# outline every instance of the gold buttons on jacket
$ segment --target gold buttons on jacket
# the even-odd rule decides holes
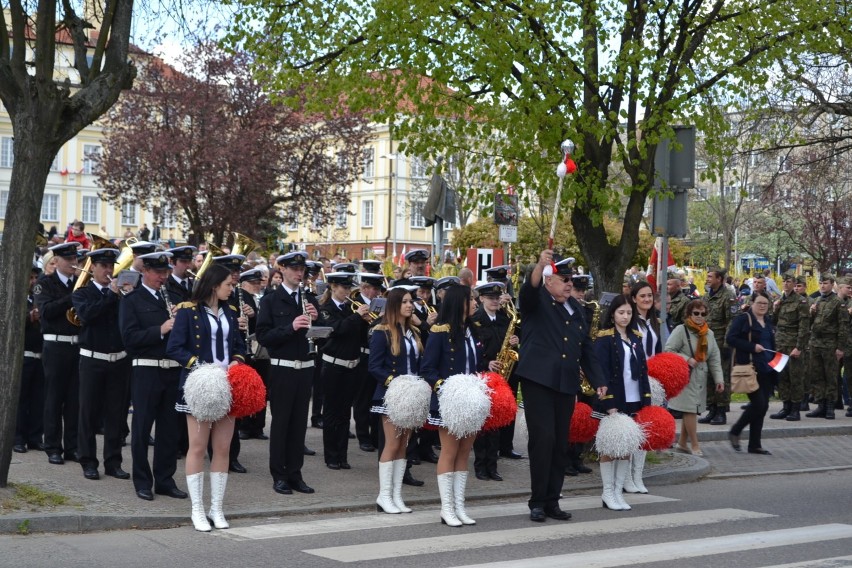
[[[566,354],[562,354],[562,358],[565,359],[567,358]]]

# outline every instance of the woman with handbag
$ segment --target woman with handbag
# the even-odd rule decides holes
[[[666,342],[665,351],[677,353],[686,360],[690,368],[689,382],[682,392],[668,401],[668,409],[682,413],[682,425],[675,451],[702,456],[697,434],[697,415],[705,411],[707,393],[708,373],[714,384],[716,392],[723,392],[724,386],[720,352],[712,332],[706,322],[708,307],[703,300],[697,299],[689,302],[686,307],[684,323],[674,329]],[[686,446],[688,438],[691,449]]]
[[[748,452],[753,454],[772,455],[769,451],[762,448],[761,439],[764,418],[768,408],[769,399],[772,394],[775,371],[768,364],[775,349],[774,330],[770,319],[766,316],[772,301],[764,290],[753,293],[750,310],[734,319],[725,340],[735,351],[733,364],[735,368],[740,365],[753,365],[759,387],[748,395],[750,403],[728,433],[733,450],[741,451],[740,434],[745,427],[749,426],[749,437]]]

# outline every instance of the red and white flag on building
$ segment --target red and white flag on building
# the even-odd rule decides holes
[[[399,266],[404,266],[405,261],[406,249],[406,245],[403,245],[403,247],[397,259],[394,259],[394,263]]]
[[[676,268],[676,264],[670,249],[668,252],[666,266],[662,265],[661,253],[662,243],[662,237],[657,237],[650,257],[647,273],[647,279],[654,289],[658,290],[657,281],[657,276],[661,271],[665,273],[669,269]]]
[[[774,357],[767,363],[771,368],[780,373],[786,366],[789,360],[789,356],[780,352],[775,352]]]

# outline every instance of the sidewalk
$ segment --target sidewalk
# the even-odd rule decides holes
[[[157,495],[152,503],[135,497],[132,482],[103,476],[99,481],[86,480],[78,463],[50,466],[44,453],[31,451],[25,454],[13,454],[10,471],[10,483],[25,483],[66,496],[72,503],[55,509],[3,511],[0,515],[0,533],[16,533],[24,523],[29,532],[84,532],[138,528],[161,528],[189,524],[189,500],[179,500]],[[705,459],[666,451],[651,457],[645,471],[645,481],[650,487],[697,481],[704,476],[721,477],[776,473],[793,473],[852,467],[852,420],[839,413],[837,420],[803,419],[800,423],[766,419],[764,434],[766,448],[773,452],[773,457],[734,452],[727,441],[727,431],[742,411],[737,407],[728,417],[728,426],[699,426]],[[350,445],[349,461],[354,469],[333,471],[325,467],[322,455],[321,430],[308,428],[307,445],[318,452],[316,456],[306,456],[303,477],[316,490],[316,494],[284,496],[274,493],[268,467],[268,442],[253,440],[243,441],[240,460],[250,471],[246,474],[230,474],[225,500],[226,515],[231,519],[251,518],[261,520],[285,516],[373,508],[377,491],[377,454],[361,452],[354,440]],[[478,480],[471,474],[468,484],[468,500],[508,497],[525,502],[529,493],[528,461],[500,459],[499,470],[505,480],[500,482]],[[434,465],[425,463],[412,469],[414,476],[427,482],[423,487],[403,486],[405,501],[411,505],[436,504],[438,499]],[[600,486],[596,465],[594,473],[565,478],[564,493],[597,491]],[[516,432],[515,449],[526,455],[526,430],[522,412]],[[183,473],[184,462],[179,460],[176,478],[179,488],[186,489]],[[129,449],[125,448],[124,470],[130,470]],[[772,403],[769,413],[776,412],[781,403]]]

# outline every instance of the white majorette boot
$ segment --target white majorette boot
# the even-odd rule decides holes
[[[379,494],[376,500],[377,507],[377,511],[392,514],[398,514],[402,512],[394,503],[392,497],[392,487],[394,471],[394,462],[390,461],[386,462],[379,462],[379,477],[380,489]]]
[[[636,488],[638,493],[647,494],[648,490],[643,483],[643,473],[645,465],[647,452],[640,450],[632,454],[631,466],[631,471],[633,484]],[[627,486],[625,485],[625,491]]]
[[[392,500],[394,505],[403,513],[411,513],[412,509],[407,507],[404,502],[401,495],[402,487],[402,481],[404,476],[407,463],[407,459],[399,459],[391,462],[393,465],[392,490]]]
[[[599,462],[603,487],[602,498],[603,506],[611,510],[622,510],[621,504],[614,496],[615,461],[603,461]]]
[[[440,515],[442,523],[452,527],[461,527],[463,524],[457,517],[455,513],[454,500],[453,496],[454,490],[454,472],[450,472],[437,475],[437,480],[441,501],[441,510]]]
[[[468,525],[476,524],[476,521],[468,516],[465,509],[465,495],[466,483],[468,475],[468,471],[456,471],[454,474],[454,509],[456,516],[463,524]]]
[[[630,474],[630,461],[625,459],[620,460],[615,460],[615,470],[613,495],[620,505],[622,510],[631,510],[631,508],[624,498],[623,493],[624,484],[626,479]]]
[[[191,501],[191,519],[196,531],[207,532],[211,531],[211,527],[204,512],[203,494],[204,492],[204,472],[199,473],[186,476],[188,490]]]
[[[633,463],[633,459],[636,454],[635,453],[630,455],[629,462],[628,473],[625,479],[624,484],[623,491],[627,493],[638,493],[640,492],[637,486],[635,485],[634,480],[632,473]]]
[[[211,506],[209,512],[209,517],[216,529],[225,529],[229,528],[229,524],[225,518],[223,513],[222,504],[226,488],[228,476],[228,472],[210,472]]]

